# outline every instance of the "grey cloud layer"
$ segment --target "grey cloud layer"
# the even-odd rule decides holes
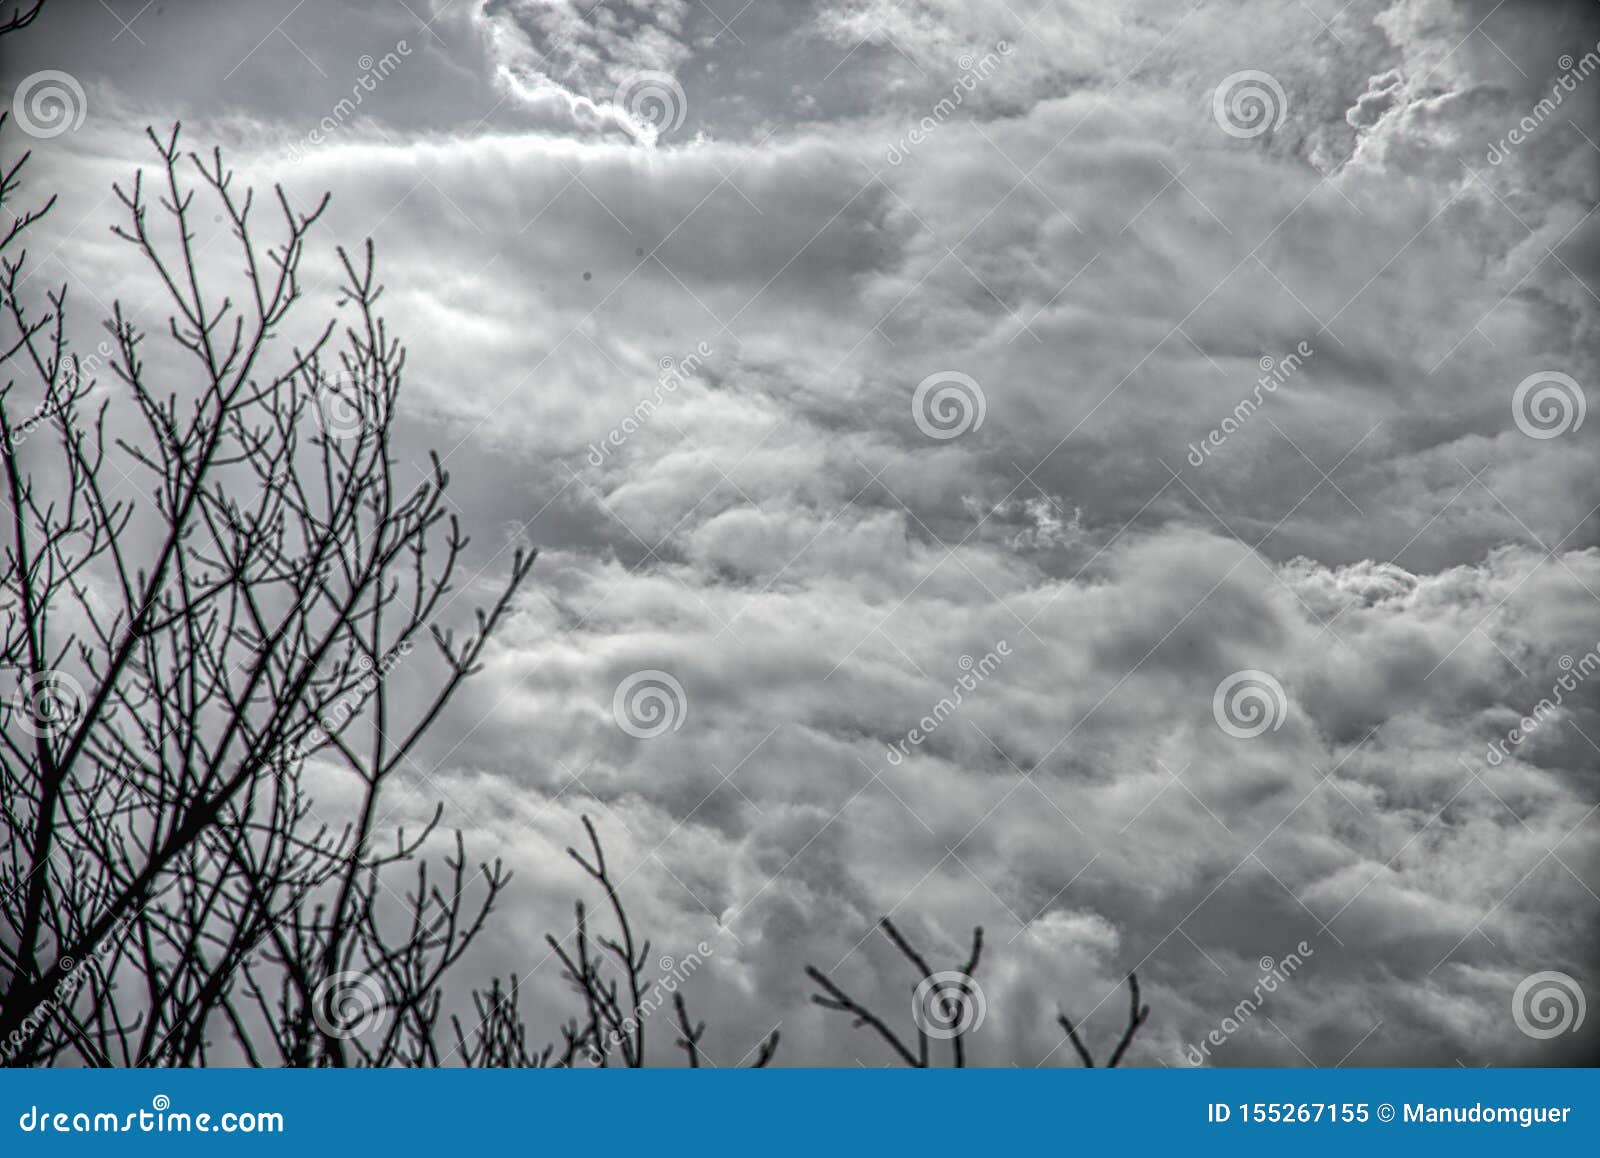
[[[1596,1038],[1534,1043],[1510,1025],[1510,991],[1529,972],[1562,968],[1595,993],[1597,693],[1588,685],[1498,765],[1484,755],[1600,637],[1594,420],[1558,439],[1530,440],[1512,421],[1511,391],[1530,372],[1558,368],[1591,388],[1596,372],[1593,93],[1587,90],[1500,164],[1484,155],[1600,34],[1561,3],[1479,24],[1492,5],[1363,0],[1317,17],[1279,5],[1151,3],[1049,5],[1024,25],[1007,4],[786,6],[722,24],[687,3],[584,21],[563,4],[433,5],[431,32],[393,4],[285,22],[326,79],[274,34],[225,77],[272,21],[231,10],[219,65],[152,78],[196,34],[152,20],[144,55],[62,35],[48,50],[89,74],[90,124],[40,151],[41,167],[68,178],[55,276],[136,294],[100,230],[108,181],[140,162],[129,126],[188,109],[196,138],[231,141],[244,177],[337,194],[323,241],[378,237],[392,323],[413,344],[407,436],[445,449],[484,553],[516,535],[545,547],[534,585],[486,672],[440,728],[438,777],[486,853],[503,849],[520,875],[516,913],[490,955],[501,967],[531,968],[576,883],[552,855],[591,809],[668,944],[716,943],[715,1048],[733,1058],[781,1016],[797,1059],[880,1059],[804,1003],[802,957],[896,1008],[906,981],[867,932],[889,910],[951,957],[974,922],[992,934],[984,1063],[1066,1061],[1051,1023],[1058,1001],[1109,1033],[1120,1017],[1119,978],[1137,966],[1158,1011],[1139,1060],[1174,1064],[1252,988],[1261,958],[1314,946],[1303,972],[1216,1055],[1231,1063],[1481,1061],[1539,1063],[1580,1056]],[[690,106],[683,133],[650,150],[619,133],[603,97],[638,67],[679,74]],[[681,731],[641,741],[615,727],[612,691],[638,669],[671,671],[690,705]],[[1212,89],[1248,67],[1273,72],[1289,100],[1279,132],[1236,141],[1213,122]],[[283,158],[350,85],[354,59],[408,36],[418,47],[362,113],[291,165]],[[942,369],[970,374],[986,399],[983,426],[948,441],[929,440],[911,414],[917,382]],[[1282,727],[1248,741],[1217,728],[1212,691],[1240,668],[1271,672],[1288,699]],[[1013,653],[900,763],[886,754],[1001,639]],[[892,162],[889,149],[999,40],[1013,49],[949,118]],[[681,364],[704,343],[704,363],[662,392],[661,359]],[[532,984],[554,1002],[562,989],[548,963]],[[1190,449],[1235,423],[1197,465]]]

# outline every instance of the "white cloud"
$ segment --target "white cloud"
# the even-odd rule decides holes
[[[976,1045],[985,1063],[1032,1062],[1058,1045],[1054,1006],[1087,1013],[1096,1041],[1119,1027],[1122,975],[1138,966],[1155,1011],[1143,1060],[1173,1062],[1250,988],[1258,960],[1308,940],[1317,953],[1270,1011],[1293,1045],[1259,1021],[1231,1041],[1227,1061],[1333,1063],[1383,1020],[1355,1061],[1545,1060],[1495,1012],[1527,971],[1580,965],[1592,942],[1594,693],[1498,768],[1481,755],[1595,638],[1594,424],[1544,443],[1520,435],[1509,410],[1516,382],[1543,367],[1595,382],[1591,161],[1579,136],[1553,124],[1499,167],[1479,159],[1539,94],[1498,53],[1545,77],[1581,29],[1529,32],[1444,0],[1351,4],[1325,33],[1304,5],[1215,10],[1174,2],[1054,7],[1022,22],[1006,5],[853,5],[716,26],[689,4],[595,16],[552,2],[441,10],[425,63],[431,79],[457,69],[513,108],[358,123],[285,174],[281,144],[298,130],[268,102],[190,129],[234,140],[245,176],[337,191],[322,243],[378,236],[391,322],[411,343],[408,434],[448,450],[459,501],[486,538],[508,524],[546,548],[527,596],[484,673],[441,725],[433,758],[478,839],[518,867],[517,911],[489,955],[505,969],[531,958],[529,929],[560,921],[576,881],[553,854],[592,806],[661,942],[719,935],[714,1032],[734,1058],[783,1016],[791,1061],[878,1056],[806,1000],[801,960],[830,967],[890,1008],[904,1000],[902,963],[869,930],[889,910],[943,959],[960,957],[972,923],[989,928],[990,1023]],[[113,98],[82,138],[38,159],[73,180],[57,218],[63,270],[120,294],[136,288],[98,232],[99,192],[129,165],[128,111]],[[691,107],[681,143],[635,146],[605,95],[638,69],[682,77]],[[642,742],[617,730],[609,709],[618,681],[644,667],[669,671],[685,686],[691,713],[681,732]],[[1272,71],[1288,95],[1285,127],[1253,143],[1226,136],[1211,120],[1215,84],[1245,67]],[[1251,742],[1229,738],[1210,715],[1217,682],[1245,668],[1271,672],[1288,696],[1284,726]],[[970,374],[986,398],[984,426],[947,442],[927,439],[909,410],[915,384],[942,369]],[[958,58],[1006,38],[1017,49],[956,116],[891,165],[885,152],[959,75]],[[884,756],[1001,639],[1015,653],[900,765]],[[802,117],[752,59],[786,57],[794,92],[820,94]],[[699,371],[657,399],[661,358],[681,361],[702,342],[710,351]],[[1314,351],[1240,419],[1240,402],[1303,341]],[[1227,418],[1238,428],[1198,467],[1187,450]],[[631,418],[626,440],[596,466],[587,450]]]

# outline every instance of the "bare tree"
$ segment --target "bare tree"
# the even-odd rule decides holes
[[[582,821],[591,844],[588,854],[569,847],[568,854],[602,890],[617,931],[614,935],[591,935],[588,911],[582,900],[575,904],[576,926],[573,946],[549,933],[545,939],[561,963],[568,981],[583,1000],[584,1015],[565,1029],[567,1043],[578,1042],[587,1061],[596,1066],[609,1066],[614,1053],[624,1067],[637,1068],[645,1066],[645,1023],[664,1001],[661,990],[672,993],[680,1037],[677,1044],[686,1051],[691,1067],[698,1067],[705,1055],[699,1043],[706,1027],[690,1021],[685,1000],[674,978],[663,984],[649,981],[650,941],[638,938],[611,873],[595,825],[585,816]],[[780,1036],[776,1028],[758,1046],[753,1066],[764,1067],[773,1059]]]
[[[406,353],[379,316],[374,254],[338,251],[346,322],[300,320],[307,238],[327,199],[302,212],[277,188],[271,225],[220,158],[183,152],[177,128],[151,140],[157,164],[116,190],[124,218],[112,231],[135,251],[169,308],[162,333],[148,332],[120,302],[110,310],[109,389],[69,342],[64,286],[30,309],[23,237],[51,208],[17,212],[0,244],[0,296],[9,333],[0,346],[5,550],[0,562],[0,663],[18,672],[17,694],[0,709],[0,817],[10,834],[0,865],[0,1039],[8,1061],[38,1064],[69,1054],[92,1064],[203,1063],[215,1028],[226,1026],[252,1061],[259,1027],[287,1064],[427,1062],[425,1029],[438,1014],[438,981],[476,934],[506,879],[498,865],[469,867],[459,844],[442,888],[422,868],[410,897],[388,904],[384,869],[416,857],[441,817],[381,850],[382,795],[482,654],[534,559],[520,550],[473,631],[459,639],[447,625],[467,539],[445,506],[446,473],[436,457],[416,484],[406,484],[390,438]],[[373,978],[390,1030],[372,1046],[353,1041],[326,1013],[331,980],[356,969]],[[196,239],[201,213],[225,222],[239,272],[220,279]],[[306,785],[312,762],[322,785],[344,776],[356,803],[336,821],[320,819]],[[15,200],[26,156],[0,178],[0,204]],[[404,664],[409,692],[401,711],[393,673]]]
[[[148,332],[120,302],[111,307],[109,361],[74,354],[64,286],[30,308],[24,236],[53,206],[14,210],[27,155],[0,175],[0,199],[13,221],[0,243],[6,377],[0,395],[6,547],[0,562],[0,663],[18,673],[15,693],[0,704],[0,818],[8,837],[0,857],[0,1056],[7,1064],[205,1065],[225,1037],[248,1063],[303,1066],[644,1064],[649,942],[638,939],[589,821],[590,853],[569,852],[603,890],[618,935],[593,938],[580,901],[575,956],[558,949],[585,1011],[562,1027],[560,1045],[530,1046],[515,977],[472,994],[476,1027],[447,1012],[445,978],[479,935],[510,878],[499,863],[471,865],[459,833],[441,878],[423,856],[443,811],[384,845],[384,793],[480,658],[534,557],[517,551],[503,585],[463,639],[445,625],[468,541],[443,501],[448,478],[439,460],[408,490],[390,440],[406,353],[381,320],[373,249],[338,254],[347,324],[321,318],[294,344],[307,239],[328,200],[301,211],[277,188],[275,238],[220,156],[184,152],[178,131],[150,136],[157,180],[142,171],[116,192],[124,218],[112,231],[135,251],[169,306],[164,332]],[[208,212],[225,220],[242,274],[223,285],[203,254],[194,223]],[[342,775],[355,799],[335,820],[318,814],[321,791]],[[772,1060],[777,1032],[762,1042],[756,1065]],[[414,687],[402,701],[394,676],[402,666]],[[393,874],[408,865],[415,881],[397,891]]]
[[[700,1044],[706,1028],[704,1021],[696,1022],[690,1016],[683,992],[674,992],[673,997],[679,1035],[675,1043],[686,1052],[689,1068],[700,1068],[701,1062],[708,1057]],[[781,1035],[777,1028],[767,1034],[757,1046],[749,1068],[766,1068],[774,1058]]]
[[[1141,1002],[1140,989],[1136,974],[1130,974],[1127,980],[1130,993],[1130,1010],[1124,1031],[1106,1063],[1106,1068],[1115,1068],[1120,1063],[1137,1032],[1149,1017],[1151,1007]],[[1070,1019],[1064,1012],[1059,1014],[1057,1019],[1086,1068],[1094,1068],[1096,1063]]]
[[[575,1018],[561,1026],[562,1044],[548,1043],[541,1047],[530,1047],[528,1031],[520,1006],[520,982],[513,975],[505,985],[494,979],[489,990],[473,992],[473,1003],[478,1025],[468,1034],[458,1017],[452,1020],[457,1042],[455,1053],[466,1067],[473,1068],[568,1068],[576,1065],[587,1042],[586,1028]]]
[[[115,190],[123,218],[112,230],[139,258],[164,317],[153,330],[119,300],[109,311],[107,356],[75,353],[64,286],[29,304],[26,237],[55,203],[15,208],[28,155],[0,169],[0,203],[11,223],[0,237],[0,535],[0,664],[17,674],[0,711],[0,1061],[12,1065],[204,1065],[226,1047],[253,1065],[645,1066],[647,1021],[671,993],[677,1045],[692,1068],[711,1061],[682,991],[649,978],[650,942],[637,936],[593,824],[584,817],[589,851],[567,850],[602,892],[613,934],[596,934],[581,900],[572,939],[548,939],[582,1005],[550,1044],[533,1045],[515,976],[472,993],[473,1027],[447,1008],[447,987],[510,881],[501,863],[471,863],[459,832],[438,873],[427,855],[443,809],[410,831],[389,828],[384,795],[488,647],[535,558],[519,550],[464,636],[448,627],[469,542],[445,504],[448,476],[438,458],[410,485],[393,449],[393,421],[406,355],[381,318],[374,250],[337,251],[343,317],[308,311],[301,266],[328,198],[302,210],[275,187],[267,223],[215,149],[208,157],[180,149],[178,127],[150,138],[156,163]],[[873,1027],[909,1065],[929,1065],[929,1035],[919,1019],[915,1049],[815,968],[819,1003]],[[955,984],[931,987],[926,1014],[959,1027],[969,1010],[983,941],[981,928]],[[235,275],[219,274],[196,225],[208,215],[226,226]],[[941,979],[886,917],[881,927],[927,985]],[[0,37],[32,24],[45,0],[0,11]],[[1148,1013],[1132,977],[1133,1014],[1108,1064],[1116,1066]],[[772,1062],[780,1039],[776,1028],[752,1050],[757,1069]],[[1094,1063],[1065,1014],[1059,1020],[1087,1066]],[[953,1065],[967,1062],[961,1030],[950,1036]],[[331,818],[317,812],[332,794],[348,802]]]
[[[806,965],[805,972],[822,992],[813,995],[812,1002],[828,1009],[850,1014],[856,1027],[867,1026],[886,1042],[904,1064],[921,1069],[930,1066],[930,1028],[950,1041],[953,1067],[965,1067],[966,1058],[963,1038],[974,1016],[974,980],[984,944],[981,926],[974,929],[969,960],[958,970],[941,974],[935,972],[921,953],[915,949],[887,916],[881,918],[878,926],[918,972],[918,983],[913,994],[913,1019],[917,1048],[910,1048],[888,1022],[853,997],[817,967]]]
[[[40,15],[46,0],[19,0],[13,4],[6,4],[0,12],[0,36],[19,31],[29,26]]]
[[[848,1014],[856,1027],[870,1027],[905,1065],[923,1069],[930,1066],[930,1038],[935,1037],[950,1041],[952,1067],[962,1068],[967,1061],[964,1038],[979,1020],[982,998],[975,979],[983,948],[983,929],[975,927],[968,960],[956,970],[937,972],[887,916],[878,923],[884,934],[917,971],[918,982],[913,991],[912,1018],[916,1037],[914,1050],[886,1019],[853,996],[820,969],[808,965],[804,971],[820,990],[811,1000],[823,1008]],[[1136,975],[1129,975],[1132,1009],[1127,1027],[1107,1063],[1107,1067],[1117,1067],[1151,1010],[1141,1003]],[[1057,1019],[1086,1067],[1096,1065],[1072,1022],[1062,1012]]]

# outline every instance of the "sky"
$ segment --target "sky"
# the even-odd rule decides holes
[[[306,312],[335,310],[335,246],[375,239],[389,325],[410,347],[400,425],[406,454],[438,448],[475,547],[463,600],[488,595],[520,543],[542,553],[507,625],[391,802],[396,825],[443,801],[476,856],[502,856],[517,877],[473,965],[522,976],[537,1026],[553,1034],[569,998],[542,934],[566,927],[581,873],[560,854],[591,815],[658,950],[711,949],[688,989],[718,1064],[736,1064],[777,1024],[787,1063],[884,1064],[883,1045],[809,1002],[808,962],[905,1025],[916,977],[872,927],[887,913],[936,961],[960,964],[973,925],[985,927],[984,1016],[968,1046],[980,1065],[1076,1065],[1054,1018],[1065,1009],[1096,1045],[1116,1038],[1135,970],[1153,1013],[1128,1063],[1260,1065],[1558,1065],[1595,1056],[1600,1013],[1551,1036],[1526,1029],[1542,974],[1595,998],[1600,870],[1600,538],[1596,417],[1583,421],[1600,354],[1600,17],[1579,0],[1076,0],[301,1],[55,0],[37,26],[6,42],[6,91],[47,70],[67,106],[35,105],[30,182],[61,197],[30,248],[42,283],[68,285],[85,348],[113,300],[158,309],[112,223],[112,186],[152,160],[143,126],[169,127],[300,206],[334,195],[307,259]],[[1292,955],[1300,964],[1247,1018],[1236,1011]]]

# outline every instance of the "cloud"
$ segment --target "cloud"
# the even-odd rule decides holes
[[[1052,1021],[1059,1004],[1098,1042],[1121,1028],[1123,976],[1137,967],[1156,1012],[1139,1060],[1175,1064],[1256,985],[1262,959],[1311,945],[1304,969],[1214,1055],[1226,1063],[1551,1061],[1502,1015],[1518,979],[1556,967],[1592,982],[1594,688],[1582,685],[1554,720],[1493,765],[1486,754],[1596,641],[1594,420],[1555,439],[1530,439],[1512,412],[1516,384],[1542,369],[1594,383],[1593,161],[1576,127],[1594,111],[1587,88],[1499,164],[1483,157],[1554,84],[1559,54],[1594,45],[1593,20],[1524,27],[1475,4],[1361,1],[1331,19],[1261,3],[1235,13],[1154,0],[1130,7],[1080,3],[1021,18],[1003,4],[798,5],[715,23],[698,4],[591,11],[563,3],[433,7],[427,33],[374,16],[359,29],[286,26],[323,63],[379,38],[415,35],[421,48],[348,124],[290,166],[284,156],[350,81],[308,79],[315,101],[268,77],[297,58],[271,36],[192,135],[229,141],[244,180],[283,179],[298,203],[333,188],[307,304],[331,310],[329,247],[377,237],[390,324],[411,342],[404,446],[440,445],[488,577],[513,537],[542,546],[533,582],[482,674],[439,726],[413,808],[441,789],[482,855],[504,854],[519,873],[513,912],[484,963],[525,971],[580,883],[557,854],[591,810],[659,945],[714,942],[713,1052],[733,1061],[781,1016],[791,1061],[884,1060],[811,1004],[798,965],[812,961],[891,1011],[906,1006],[905,964],[870,930],[889,911],[941,961],[960,959],[973,923],[989,929],[983,1063],[1071,1063]],[[88,127],[35,159],[64,192],[46,268],[96,291],[137,297],[141,285],[100,231],[108,182],[138,162],[128,129],[143,116],[201,103],[184,78],[166,92],[111,69]],[[1216,85],[1246,68],[1271,72],[1286,94],[1283,126],[1254,140],[1227,135],[1212,118]],[[617,685],[639,670],[668,671],[685,689],[684,726],[654,740],[627,735],[611,715]],[[1266,672],[1283,692],[1276,729],[1239,739],[1212,714],[1218,684],[1239,671]],[[930,437],[912,409],[919,382],[955,371],[977,385],[985,419],[954,438]],[[687,102],[679,130],[655,133],[615,92],[640,71],[672,77]],[[961,62],[1003,41],[1014,49],[968,91]],[[1010,653],[971,688],[962,679],[1003,641]],[[547,961],[532,984],[556,1005],[563,990]],[[226,270],[226,236],[206,236],[204,261]],[[156,34],[138,77],[174,48]]]
[[[1368,89],[1346,113],[1346,121],[1358,129],[1372,126],[1392,107],[1400,100],[1403,89],[1403,79],[1399,70],[1392,69],[1371,78],[1368,83]]]

